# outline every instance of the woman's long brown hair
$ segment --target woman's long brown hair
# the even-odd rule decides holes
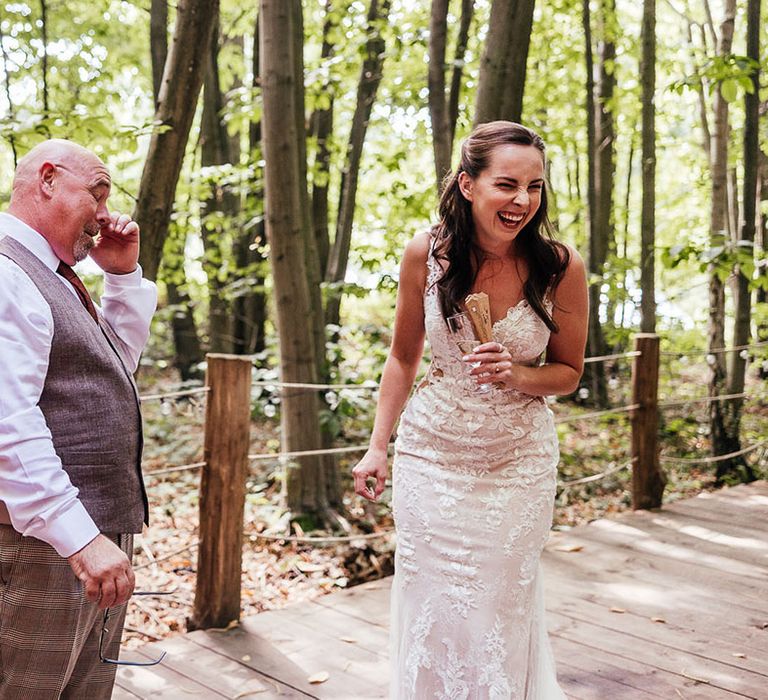
[[[528,128],[516,123],[505,121],[494,121],[477,126],[462,145],[460,162],[456,171],[446,177],[439,205],[439,223],[431,230],[434,241],[431,254],[445,272],[436,282],[443,314],[446,318],[451,315],[463,310],[463,299],[470,293],[482,261],[483,252],[477,247],[470,203],[459,190],[459,174],[464,172],[473,179],[488,167],[492,153],[499,146],[511,144],[535,146],[545,158],[545,145],[540,136]],[[570,261],[570,254],[567,247],[554,239],[552,226],[547,216],[547,185],[543,185],[539,209],[515,239],[515,250],[528,264],[528,277],[523,286],[524,297],[536,313],[552,332],[558,332],[558,327],[544,303],[547,293],[555,289],[561,280]]]

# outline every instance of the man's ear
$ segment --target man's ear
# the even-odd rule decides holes
[[[458,185],[461,192],[465,199],[470,202],[473,202],[472,191],[472,187],[473,183],[472,179],[465,171],[461,171],[458,176]]]
[[[39,181],[41,190],[46,197],[52,197],[54,184],[57,175],[56,172],[56,166],[47,161],[40,166],[39,173]]]

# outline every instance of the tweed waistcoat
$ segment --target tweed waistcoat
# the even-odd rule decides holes
[[[30,278],[49,305],[53,320],[53,335],[47,374],[39,404],[52,435],[53,446],[73,484],[79,489],[79,498],[99,529],[105,533],[139,533],[147,520],[148,510],[140,463],[143,441],[138,394],[133,379],[122,358],[124,345],[100,314],[98,326],[79,300],[67,288],[69,283],[49,268],[21,244],[8,236],[0,240],[0,253],[15,262]]]

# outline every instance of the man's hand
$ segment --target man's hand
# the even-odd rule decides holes
[[[129,599],[134,589],[135,579],[131,564],[126,554],[108,538],[100,534],[83,548],[67,559],[77,578],[83,582],[87,599],[103,609],[124,603]]]
[[[91,258],[106,272],[117,274],[125,274],[135,271],[138,262],[140,233],[138,224],[128,215],[114,212],[110,215],[110,222],[102,228],[94,246],[89,253]]]

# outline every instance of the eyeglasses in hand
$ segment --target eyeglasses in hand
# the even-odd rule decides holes
[[[109,631],[107,627],[107,623],[110,618],[110,608],[104,609],[102,628],[99,641],[98,654],[101,662],[110,664],[128,666],[153,666],[159,664],[166,657],[166,652],[162,652],[159,658],[155,660],[145,661],[127,661],[115,659],[111,659],[105,656],[103,648],[105,636]],[[172,591],[161,592],[151,591],[134,591],[132,596],[158,596],[169,595]]]

